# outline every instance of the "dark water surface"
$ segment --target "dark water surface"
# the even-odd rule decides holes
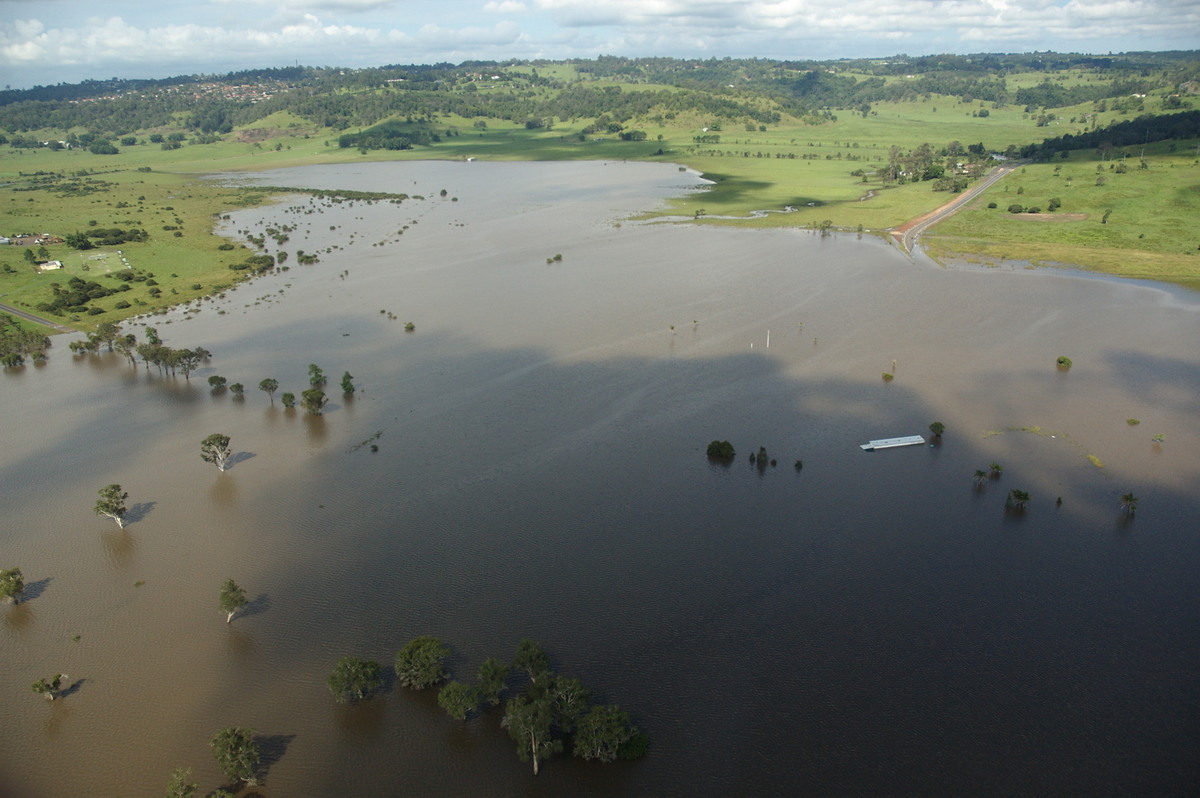
[[[190,766],[206,792],[222,783],[206,742],[223,725],[251,726],[268,739],[264,796],[1190,795],[1200,787],[1200,302],[1155,288],[1039,273],[946,271],[914,263],[877,239],[618,223],[699,182],[672,167],[616,164],[387,163],[274,172],[262,182],[421,194],[403,205],[318,202],[299,194],[270,209],[234,213],[228,232],[291,224],[289,271],[262,278],[202,307],[151,321],[170,346],[206,346],[215,358],[188,380],[132,369],[115,354],[75,360],[60,339],[48,364],[0,375],[5,414],[0,439],[0,567],[20,566],[34,589],[30,602],[0,609],[0,796],[160,795],[172,767]],[[335,704],[323,681],[344,653],[389,661],[417,634],[444,638],[456,677],[470,679],[487,656],[507,658],[524,635],[542,642],[560,672],[584,679],[599,699],[626,707],[653,741],[645,760],[604,766],[559,756],[535,780],[491,712],[464,724],[447,719],[430,692],[393,689],[354,708]],[[322,419],[284,411],[254,387],[266,376],[299,395],[310,362],[326,370],[333,400]],[[128,489],[136,520],[123,532],[90,511],[99,488],[113,481]],[[936,419],[948,428],[941,446],[863,453],[866,439],[921,433]],[[199,440],[216,431],[231,435],[238,462],[224,475],[199,459]],[[247,588],[253,611],[226,626],[216,596],[226,576]],[[28,685],[62,670],[74,691],[48,706]],[[710,465],[703,450],[712,438],[730,439],[740,452],[732,466]],[[216,372],[249,387],[244,401],[210,393],[205,379]],[[977,491],[970,477],[995,459],[1005,472]],[[1024,514],[1003,508],[1012,487],[1032,494]],[[1118,498],[1131,490],[1141,501],[1135,519],[1122,519]],[[745,457],[764,445],[779,464],[759,471]],[[347,369],[361,391],[344,400],[336,384]],[[321,253],[321,264],[297,266],[296,250]],[[379,431],[378,452],[355,447]]]

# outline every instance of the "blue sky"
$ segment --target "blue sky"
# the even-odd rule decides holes
[[[1054,51],[1097,53],[1143,50],[1193,49],[1200,47],[1200,0],[707,0],[268,0],[117,1],[96,3],[79,0],[0,0],[0,83],[14,88],[113,77],[160,77],[294,64],[349,67],[478,59],[594,57],[598,55],[701,57],[827,58],[941,53]]]

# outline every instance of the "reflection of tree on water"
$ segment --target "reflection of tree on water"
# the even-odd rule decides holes
[[[14,630],[19,633],[28,629],[36,617],[36,613],[31,609],[27,603],[23,603],[11,606],[5,608],[2,614],[4,619],[5,626]]]
[[[387,707],[385,701],[377,699],[346,704],[336,703],[336,721],[338,729],[348,741],[363,742],[376,739],[385,729],[387,722]]]
[[[112,565],[122,567],[128,566],[135,552],[136,546],[136,540],[127,530],[121,529],[114,532],[108,532],[103,535],[103,542],[108,561]]]
[[[314,446],[319,446],[324,444],[328,436],[328,429],[325,422],[325,417],[321,415],[306,414],[303,420],[306,428],[307,438],[309,443]]]
[[[210,489],[210,497],[214,505],[222,507],[231,507],[238,499],[236,478],[226,472],[221,472]]]

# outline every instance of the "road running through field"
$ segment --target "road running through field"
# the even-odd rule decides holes
[[[995,183],[1024,163],[1019,162],[1009,165],[999,166],[990,172],[974,186],[966,190],[949,202],[935,210],[890,230],[891,234],[906,253],[913,254],[919,243],[919,236],[935,224],[952,215]]]
[[[58,332],[76,332],[73,328],[53,322],[6,304],[0,303],[0,312],[10,314],[41,325],[50,327]]]

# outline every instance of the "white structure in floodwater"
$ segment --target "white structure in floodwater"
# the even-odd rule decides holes
[[[877,449],[890,448],[914,445],[925,444],[925,439],[919,435],[873,440],[859,447],[866,451],[873,451]]]

